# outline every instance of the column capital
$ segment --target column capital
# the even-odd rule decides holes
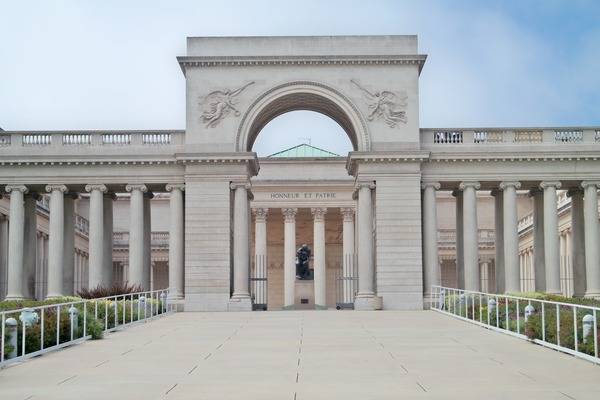
[[[147,186],[144,184],[127,184],[125,189],[126,189],[127,192],[137,191],[141,191],[143,193],[147,192],[148,190]]]
[[[520,189],[521,187],[521,183],[518,181],[502,181],[499,185],[499,189],[502,190],[504,190],[509,187],[513,187],[516,189]]]
[[[251,187],[250,183],[246,182],[237,182],[233,181],[235,182],[230,182],[230,189],[235,190],[239,188],[243,188],[246,190],[250,190],[251,188]]]
[[[6,185],[5,187],[5,191],[8,193],[10,193],[14,191],[18,191],[24,194],[28,193],[29,191],[29,189],[24,185]]]
[[[599,188],[600,186],[600,181],[594,180],[587,180],[581,182],[581,186],[584,190],[585,189],[590,186],[596,186],[596,188]]]
[[[359,181],[355,183],[355,190],[358,190],[362,188],[375,189],[376,186],[374,181]]]
[[[340,210],[341,215],[342,214],[344,223],[345,222],[353,222],[355,213],[355,209],[351,207],[344,207],[340,208]]]
[[[433,187],[434,190],[438,190],[442,187],[441,186],[439,182],[422,182],[421,185],[421,189],[425,189],[429,187]]]
[[[175,190],[185,191],[185,184],[181,183],[175,183],[171,184],[167,184],[165,187],[168,192]]]
[[[103,193],[107,192],[107,187],[103,184],[89,184],[85,186],[85,190],[88,192],[96,191],[100,191]]]
[[[49,193],[56,191],[61,191],[59,192],[65,193],[67,190],[67,186],[63,184],[48,184],[50,185],[46,185],[45,190]]]
[[[315,208],[311,208],[311,214],[312,214],[315,221],[323,221],[326,213],[327,213],[327,208],[322,207],[319,207]]]
[[[297,208],[282,208],[282,213],[284,217],[284,222],[288,223],[289,222],[295,222],[295,218],[298,210]]]
[[[464,181],[459,184],[459,190],[463,191],[467,188],[472,188],[476,190],[480,189],[481,186],[479,182],[477,181]]]
[[[268,208],[255,208],[251,210],[255,216],[255,221],[258,222],[266,222],[269,210]]]
[[[561,183],[560,181],[542,181],[539,186],[542,189],[553,187],[556,189],[560,189],[562,184]]]

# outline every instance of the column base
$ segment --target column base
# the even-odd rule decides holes
[[[600,299],[600,291],[594,291],[592,292],[586,292],[584,296],[584,298],[599,299]]]
[[[4,301],[20,301],[27,300],[24,296],[16,295],[12,295],[8,294],[3,300]]]
[[[250,298],[251,297],[231,297],[228,303],[228,311],[252,311],[252,302]]]
[[[176,312],[183,312],[184,310],[184,305],[185,301],[184,298],[167,298],[168,310],[172,310]]]
[[[372,294],[370,295],[357,295],[354,302],[354,310],[362,311],[366,311],[381,310],[382,308],[382,297]]]
[[[432,308],[432,306],[436,306],[436,308],[439,301],[439,295],[425,294],[423,297],[423,309],[427,310]]]

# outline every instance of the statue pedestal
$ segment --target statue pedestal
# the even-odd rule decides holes
[[[314,298],[314,280],[298,280],[298,278],[295,282],[295,309],[315,309]]]

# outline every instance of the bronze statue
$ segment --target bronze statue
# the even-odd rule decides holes
[[[307,244],[303,244],[297,251],[296,262],[296,278],[302,280],[310,279],[309,261],[311,255],[311,251]]]

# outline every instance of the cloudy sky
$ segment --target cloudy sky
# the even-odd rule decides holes
[[[429,56],[421,77],[421,127],[600,125],[600,1],[591,0],[441,1],[311,0],[237,1],[137,1],[113,0],[91,1],[0,1],[0,127],[13,130],[88,129],[184,129],[184,79],[174,57],[185,54],[185,36],[267,35],[419,34],[420,52]],[[272,121],[259,136],[255,149],[264,155],[311,138],[312,144],[342,153],[348,150],[348,143],[337,125],[326,117],[306,112],[288,113]]]

